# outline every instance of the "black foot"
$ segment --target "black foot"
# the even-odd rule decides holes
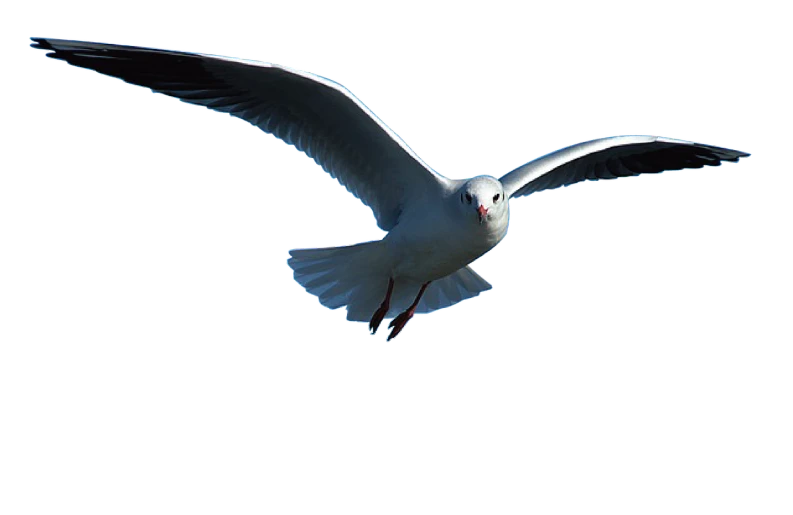
[[[369,324],[369,328],[373,336],[379,327],[385,316],[389,308],[386,306],[381,305],[375,312],[372,317]]]
[[[409,320],[413,317],[414,313],[414,309],[408,309],[393,319],[389,325],[389,328],[393,328],[393,329],[387,339],[389,341],[397,336],[402,330]]]
[[[375,334],[380,324],[388,312],[390,305],[390,301],[394,286],[394,278],[389,278],[388,288],[385,297],[380,306],[373,315],[370,321],[369,327],[371,334]]]

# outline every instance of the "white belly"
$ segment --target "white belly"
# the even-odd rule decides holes
[[[424,283],[441,278],[464,267],[494,247],[506,234],[506,221],[500,223],[493,221],[483,224],[457,223],[453,221],[443,220],[438,223],[437,218],[433,223],[423,220],[410,220],[402,221],[384,238],[392,261],[392,269],[395,279],[404,278]]]

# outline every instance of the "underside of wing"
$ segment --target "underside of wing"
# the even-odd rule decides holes
[[[582,181],[607,179],[688,168],[701,168],[705,166],[718,166],[724,161],[737,162],[739,158],[750,156],[743,152],[685,141],[652,136],[620,136],[595,140],[579,144],[551,153],[514,170],[500,179],[508,196],[513,197],[528,195],[534,192],[566,186]]]
[[[49,50],[48,56],[65,61],[73,65],[94,70],[152,90],[243,119],[295,147],[315,160],[320,166],[372,209],[380,229],[390,230],[398,221],[405,204],[415,192],[439,187],[444,178],[434,172],[393,132],[344,87],[321,77],[271,64],[206,55],[118,45],[40,38],[33,38],[33,48]]]

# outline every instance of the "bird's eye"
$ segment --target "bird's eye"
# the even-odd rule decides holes
[[[473,199],[470,193],[466,193],[465,196],[466,199],[469,204],[471,204]]]
[[[499,202],[498,201],[500,197],[500,194],[496,194],[493,198],[494,203],[495,202]]]

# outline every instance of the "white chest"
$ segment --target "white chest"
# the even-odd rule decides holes
[[[392,261],[392,270],[395,278],[403,277],[422,282],[435,280],[450,274],[464,267],[494,247],[505,236],[508,222],[508,215],[502,220],[490,220],[484,224],[473,223],[469,220],[462,220],[436,213],[428,213],[423,217],[419,216],[406,218],[384,238]]]

